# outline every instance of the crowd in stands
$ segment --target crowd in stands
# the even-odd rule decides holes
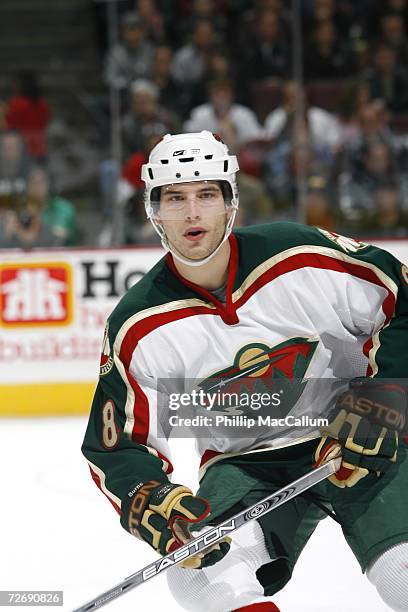
[[[47,128],[50,117],[50,108],[42,93],[35,74],[23,70],[18,76],[16,84],[16,93],[5,103],[0,103],[0,248],[30,248],[37,247],[70,246],[77,243],[77,225],[75,208],[72,203],[58,196],[52,188],[51,179],[47,170],[48,151],[47,138]]]
[[[128,240],[143,242],[152,238],[140,215],[142,185],[140,181],[140,168],[153,144],[166,132],[210,130],[218,133],[239,157],[241,168],[241,223],[262,222],[280,218],[297,219],[300,194],[306,222],[363,236],[408,236],[407,148],[408,108],[408,1],[388,0],[379,2],[319,0],[303,1],[302,23],[304,88],[293,80],[292,16],[287,3],[277,0],[262,0],[251,2],[204,0],[174,2],[170,11],[166,2],[149,0],[135,0],[124,5],[118,45],[106,53],[105,76],[107,85],[121,88],[124,111],[122,124],[125,159],[119,184],[119,199],[128,201],[137,230],[133,229]]]
[[[240,164],[241,224],[300,218],[300,205],[305,222],[360,237],[408,237],[408,0],[303,0],[301,22],[303,84],[294,79],[293,18],[289,2],[278,0],[122,0],[118,5],[120,23],[117,44],[109,49],[104,3],[94,3],[97,39],[103,58],[103,76],[106,87],[119,91],[121,112],[122,168],[115,168],[113,159],[101,162],[101,210],[109,224],[114,200],[125,206],[127,217],[125,242],[139,244],[155,240],[144,216],[140,170],[152,147],[167,132],[211,130],[218,133],[238,157]],[[21,212],[12,211],[15,219],[0,214],[0,246],[29,243],[22,221],[34,199],[40,220],[37,240],[46,239],[49,244],[75,244],[77,235],[74,206],[55,195],[46,172],[47,148],[45,133],[50,111],[34,79],[23,75],[19,94],[0,107],[0,171],[0,198],[5,198],[4,175],[9,164],[15,165],[13,193],[20,194]]]

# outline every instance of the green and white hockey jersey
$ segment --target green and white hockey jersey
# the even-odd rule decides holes
[[[167,482],[172,469],[168,443],[159,423],[157,383],[159,379],[206,381],[213,376],[232,375],[243,371],[247,376],[267,378],[277,366],[286,377],[296,376],[319,379],[332,378],[347,379],[363,375],[406,379],[408,367],[408,269],[390,254],[382,250],[327,231],[291,223],[276,223],[236,230],[229,238],[231,249],[225,303],[221,303],[210,292],[184,280],[177,272],[171,256],[167,255],[124,296],[109,318],[104,340],[100,374],[83,447],[94,480],[120,514],[132,491],[141,483],[153,480]],[[266,428],[260,436],[243,439],[216,436],[200,438],[197,443],[203,469],[232,454],[245,453],[262,448],[283,447],[285,438],[269,438]]]

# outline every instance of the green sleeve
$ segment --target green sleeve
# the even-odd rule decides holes
[[[52,230],[55,235],[63,240],[63,244],[67,246],[72,246],[76,244],[77,240],[77,230],[76,213],[74,205],[70,202],[55,195],[51,200],[49,204],[43,212],[42,217],[45,224]]]
[[[374,373],[376,377],[399,378],[403,378],[408,384],[408,268],[397,260],[391,255],[387,254],[389,261],[389,274],[393,276],[397,285],[397,297],[394,310],[391,319],[378,331],[377,336],[374,334],[373,339],[378,347],[375,353],[375,360],[378,370]]]
[[[115,508],[121,515],[121,523],[127,529],[127,516],[131,499],[128,494],[141,484],[153,480],[163,484],[169,481],[165,471],[169,464],[159,457],[155,448],[149,445],[136,442],[134,434],[125,432],[126,415],[125,410],[128,393],[128,388],[119,371],[123,367],[117,355],[110,354],[101,361],[101,373],[93,400],[87,429],[82,447],[82,451],[88,462],[93,479]],[[126,372],[129,382],[136,383],[131,374]],[[137,399],[134,411],[136,421],[138,417]],[[149,397],[153,399],[154,395],[150,389]],[[150,410],[156,407],[149,405]]]

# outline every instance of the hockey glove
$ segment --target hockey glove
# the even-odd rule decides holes
[[[396,463],[398,444],[398,433],[404,431],[407,414],[407,397],[405,388],[395,384],[389,384],[383,379],[362,378],[351,381],[348,391],[341,395],[329,417],[329,424],[321,429],[322,437],[315,454],[316,466],[338,455],[338,446],[339,442],[343,460],[339,471],[328,479],[338,487],[352,487],[370,472],[379,475],[387,470],[392,464]]]
[[[190,531],[192,525],[201,521],[210,514],[210,505],[208,501],[200,497],[194,496],[191,490],[184,486],[170,483],[162,484],[156,481],[150,481],[139,489],[133,499],[129,513],[129,532],[149,543],[155,550],[164,555],[174,551],[192,538]],[[230,537],[183,561],[180,566],[196,569],[200,569],[214,564],[223,558],[230,548]]]

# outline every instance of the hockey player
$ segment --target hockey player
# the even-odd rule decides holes
[[[408,474],[405,443],[401,434],[406,417],[406,396],[403,384],[388,384],[384,379],[406,379],[408,366],[408,269],[387,252],[326,231],[287,222],[232,230],[238,205],[237,160],[217,137],[206,131],[193,134],[167,135],[152,151],[141,175],[146,185],[146,211],[168,253],[122,299],[109,318],[104,341],[100,375],[83,447],[94,480],[118,512],[123,528],[153,546],[161,555],[173,550],[187,539],[186,524],[195,530],[221,521],[309,471],[332,453],[336,443],[341,445],[343,462],[339,473],[313,488],[312,495],[301,496],[235,532],[231,546],[227,540],[167,572],[170,587],[178,603],[188,611],[219,612],[234,610],[261,612],[277,611],[271,597],[288,582],[299,554],[328,508],[332,508],[362,569],[391,610],[408,610]],[[222,381],[245,372],[253,380],[270,378],[278,366],[286,377],[350,379],[349,391],[341,396],[328,427],[298,438],[272,435],[270,428],[244,439],[217,435],[196,440],[201,457],[201,481],[197,495],[181,484],[169,483],[172,468],[162,417],[158,412],[158,381],[205,381],[215,375]]]

